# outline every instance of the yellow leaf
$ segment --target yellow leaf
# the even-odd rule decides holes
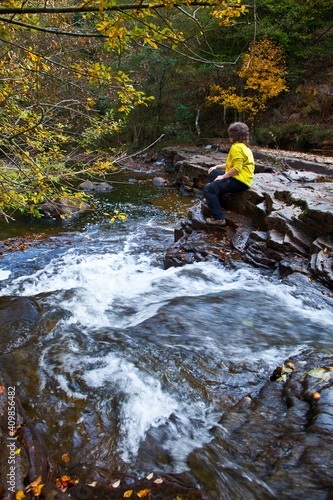
[[[66,463],[70,462],[69,461],[69,456],[67,453],[62,455],[62,460]],[[65,219],[65,216],[62,214],[59,216],[64,219]]]
[[[43,488],[44,484],[41,484],[33,488],[33,492],[34,496],[40,496],[42,488]]]
[[[42,480],[42,476],[39,476],[34,482],[30,483],[29,487],[30,486],[32,488],[34,488],[40,484]]]
[[[26,497],[25,496],[25,495],[23,491],[21,490],[20,490],[16,492],[15,496],[16,500],[21,500]]]
[[[125,498],[129,498],[132,494],[133,490],[129,490],[125,492],[124,493],[123,497]]]
[[[15,452],[15,455],[18,455],[21,451],[21,449],[17,449]]]
[[[142,490],[137,493],[137,495],[139,498],[143,498],[147,496],[150,492],[152,490],[148,489],[144,489],[146,490]]]

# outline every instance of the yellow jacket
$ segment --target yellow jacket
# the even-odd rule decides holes
[[[235,168],[239,174],[232,176],[236,179],[250,187],[253,181],[255,165],[252,151],[243,143],[239,142],[232,143],[232,145],[227,158],[226,167],[226,172],[228,172],[231,168]]]

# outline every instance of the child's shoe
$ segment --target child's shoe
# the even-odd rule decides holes
[[[208,224],[221,226],[225,226],[226,224],[226,223],[225,219],[218,219],[210,218],[206,218],[206,223]]]

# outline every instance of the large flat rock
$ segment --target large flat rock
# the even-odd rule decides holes
[[[333,290],[333,171],[330,165],[324,165],[323,173],[312,171],[273,167],[269,162],[262,161],[256,171],[253,184],[249,190],[239,193],[224,195],[220,201],[226,212],[227,228],[221,228],[207,225],[205,218],[210,215],[208,208],[201,201],[189,211],[188,220],[176,231],[175,244],[166,252],[165,263],[166,267],[194,261],[210,259],[215,256],[220,259],[220,253],[209,247],[208,240],[206,251],[192,252],[189,257],[187,241],[193,231],[198,231],[217,234],[223,249],[227,243],[238,252],[243,260],[257,266],[279,271],[282,278],[294,272],[300,272],[311,276]],[[211,154],[195,154],[176,162],[177,181],[182,191],[199,198],[203,198],[203,188],[208,182],[208,167],[226,161],[227,153],[213,153]],[[237,215],[244,217],[237,221]],[[257,241],[260,233],[262,241]]]

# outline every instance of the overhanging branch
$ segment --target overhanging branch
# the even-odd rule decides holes
[[[142,3],[138,2],[137,4],[127,4],[110,6],[100,9],[99,5],[93,6],[67,7],[24,7],[20,8],[10,7],[6,7],[0,8],[0,14],[49,14],[72,13],[97,13],[114,11],[137,10],[148,10],[152,7],[157,8],[166,8],[166,5],[162,4]],[[190,3],[190,6],[217,7],[220,2],[211,0],[205,2],[195,1]],[[187,1],[174,3],[173,7],[189,6]]]

